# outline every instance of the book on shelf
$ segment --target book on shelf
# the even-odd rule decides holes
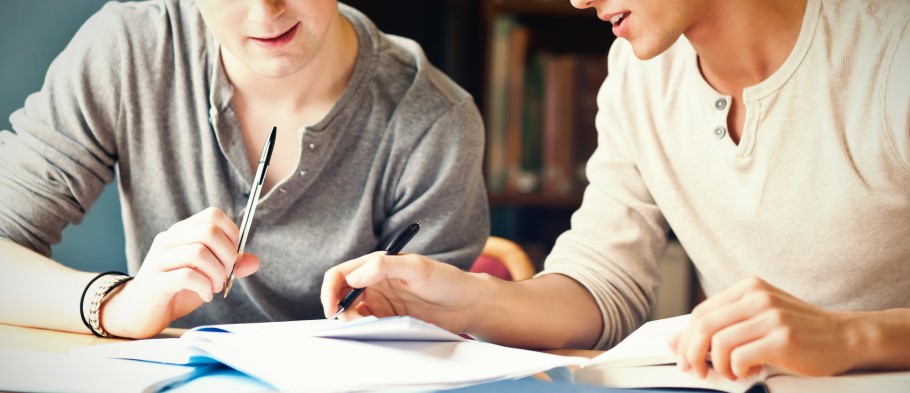
[[[487,143],[486,170],[488,187],[491,191],[498,192],[505,188],[507,173],[505,154],[508,104],[508,83],[510,43],[513,29],[516,24],[515,18],[505,17],[499,17],[492,24],[492,38],[490,53],[489,75],[487,81],[486,113]]]
[[[189,330],[178,338],[150,339],[79,348],[74,351],[80,355],[141,361],[146,363],[208,367],[223,365],[279,391],[358,391],[380,389],[441,389],[524,377],[558,367],[580,364],[589,359],[561,356],[500,346],[471,340],[411,317],[365,318],[347,322],[336,320],[312,320],[203,326]]]
[[[517,192],[520,188],[523,135],[523,114],[525,106],[526,77],[525,79],[529,33],[528,28],[518,23],[513,23],[511,30],[508,44],[509,48],[507,82],[507,105],[505,138],[506,148],[506,181],[505,188],[506,192]]]
[[[574,102],[573,86],[571,80],[576,62],[575,57],[570,55],[557,55],[544,53],[542,57],[544,64],[544,98],[542,140],[542,180],[541,193],[549,195],[569,195],[573,193],[574,141],[574,118],[573,114]]]
[[[566,196],[579,195],[587,183],[583,169],[597,142],[594,121],[597,110],[596,95],[606,75],[606,55],[567,53],[557,53],[544,49],[531,47],[533,31],[523,25],[514,15],[506,14],[496,17],[492,23],[492,38],[488,68],[486,113],[487,139],[486,174],[489,192],[493,195],[506,194],[529,194],[549,196]]]
[[[777,368],[766,366],[754,377],[728,380],[710,368],[706,378],[700,378],[692,371],[682,371],[676,365],[676,355],[670,351],[667,343],[671,335],[684,329],[689,320],[690,314],[647,322],[613,348],[594,358],[575,372],[575,383],[605,386],[616,388],[661,388],[696,389],[735,393],[750,392],[768,392],[772,393],[817,391],[827,393],[866,392],[906,392],[910,384],[910,372],[861,372],[829,377],[804,377],[791,374]]]

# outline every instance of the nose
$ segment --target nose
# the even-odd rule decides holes
[[[595,8],[598,18],[604,21],[608,20],[607,16],[602,11],[603,0],[570,0],[574,8],[580,9]]]
[[[570,0],[572,6],[578,9],[585,9],[591,7],[592,0]]]
[[[597,7],[597,3],[601,2],[599,1],[601,0],[569,0],[572,4],[572,6],[581,10],[585,9],[586,8]]]
[[[280,17],[285,11],[285,6],[284,1],[278,0],[256,0],[250,7],[248,15],[248,19],[255,22],[264,23],[272,22]]]

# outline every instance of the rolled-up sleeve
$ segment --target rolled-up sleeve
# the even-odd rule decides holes
[[[106,7],[86,22],[67,47],[51,64],[41,90],[26,99],[24,106],[9,117],[14,131],[0,131],[0,201],[0,237],[13,241],[45,255],[50,255],[50,245],[60,241],[60,233],[67,224],[81,222],[85,214],[109,182],[113,180],[117,149],[114,135],[119,103],[119,55],[116,23],[111,23],[110,7]]]

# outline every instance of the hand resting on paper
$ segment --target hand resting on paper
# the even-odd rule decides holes
[[[882,344],[881,340],[869,340],[899,324],[902,311],[864,312],[841,312],[827,311],[809,304],[757,278],[749,278],[706,300],[695,308],[687,328],[670,339],[669,348],[679,356],[679,365],[685,370],[693,369],[699,376],[705,377],[710,366],[728,379],[742,378],[759,371],[762,365],[772,365],[796,374],[808,376],[825,376],[839,374],[853,369],[887,365],[879,359],[872,359],[869,355],[888,353],[884,349],[879,352],[876,344]],[[710,356],[711,366],[705,361]]]
[[[235,223],[222,211],[216,208],[209,208],[171,226],[168,230],[157,235],[140,269],[133,280],[120,287],[107,298],[101,309],[102,324],[108,332],[120,337],[145,338],[158,334],[173,321],[191,312],[206,302],[211,301],[214,294],[223,290],[227,278],[236,261],[235,277],[244,277],[254,273],[259,268],[259,260],[257,256],[247,253],[238,254],[239,230]]]

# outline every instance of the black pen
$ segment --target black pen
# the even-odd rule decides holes
[[[243,252],[251,224],[256,208],[274,147],[277,127],[273,127],[264,145],[259,161],[248,201],[240,227],[240,241],[238,247],[238,254]],[[230,275],[225,285],[223,297],[226,298],[232,286],[234,279],[234,268],[232,268]]]
[[[386,255],[397,255],[402,249],[414,236],[419,230],[421,225],[420,220],[411,224],[390,243],[386,250]],[[344,311],[351,306],[358,296],[363,292],[365,288],[353,288],[339,303],[338,310],[331,319],[335,319]]]

